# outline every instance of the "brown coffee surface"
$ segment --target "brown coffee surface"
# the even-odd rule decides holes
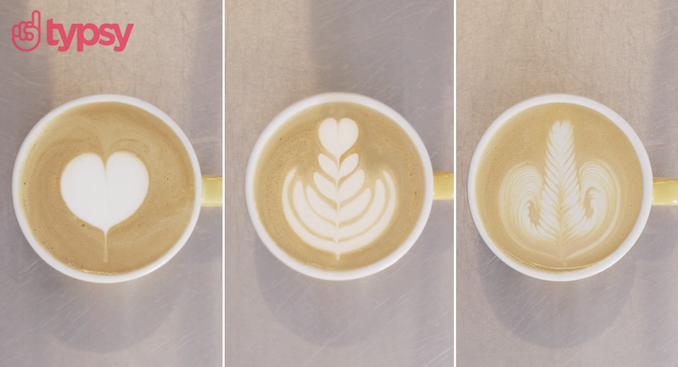
[[[294,115],[273,134],[258,160],[254,180],[254,197],[259,217],[268,235],[289,255],[301,262],[318,268],[334,271],[357,269],[374,263],[389,255],[401,245],[412,231],[421,214],[425,193],[425,178],[421,157],[406,132],[390,118],[370,108],[357,104],[341,102],[332,102],[311,107]],[[387,189],[386,203],[394,199],[395,209],[387,227],[373,240],[357,249],[344,252],[341,242],[337,244],[337,252],[329,251],[312,246],[296,233],[285,216],[283,201],[286,194],[291,203],[294,195],[283,191],[286,178],[294,176],[299,185],[308,191],[314,189],[317,174],[329,177],[319,166],[319,154],[330,155],[319,140],[319,127],[327,119],[334,119],[339,122],[346,118],[351,119],[357,126],[359,133],[354,145],[342,155],[342,162],[346,162],[347,158],[355,153],[360,159],[354,172],[363,169],[365,178],[362,187],[370,189],[369,194],[376,194],[379,180]],[[310,226],[309,230],[315,232],[318,238],[331,238],[332,234],[324,233],[317,227]],[[338,227],[349,226],[364,219],[360,217],[339,224]],[[342,206],[323,198],[326,204],[337,210]],[[392,178],[394,192],[389,191],[386,176]],[[350,179],[349,175],[338,181],[340,185]],[[370,203],[378,200],[373,198]]]
[[[61,262],[75,269],[90,273],[108,275],[131,272],[147,266],[168,252],[179,239],[187,227],[192,214],[196,187],[191,160],[180,139],[162,120],[141,108],[118,102],[98,102],[74,107],[63,112],[46,124],[33,144],[21,168],[19,196],[23,212],[33,235],[39,244]],[[61,195],[60,186],[62,172],[72,159],[84,153],[96,153],[105,163],[109,156],[120,151],[132,153],[145,164],[149,177],[149,187],[144,201],[134,214],[111,228],[105,238],[103,231],[78,218],[70,211]],[[104,241],[107,241],[108,259],[104,262]]]
[[[630,141],[620,128],[602,114],[582,106],[564,103],[551,103],[528,108],[509,119],[492,137],[482,153],[475,178],[476,202],[480,218],[491,240],[509,257],[526,266],[547,272],[560,272],[586,268],[603,260],[618,248],[629,234],[637,219],[642,202],[643,186],[640,162]]]

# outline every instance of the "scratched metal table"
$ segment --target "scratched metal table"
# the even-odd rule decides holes
[[[13,164],[21,142],[35,123],[51,109],[74,98],[97,93],[120,93],[140,98],[154,104],[173,118],[184,130],[194,146],[204,173],[220,174],[222,165],[222,61],[222,4],[219,0],[185,1],[162,5],[141,1],[18,1],[0,1],[0,197],[0,366],[220,366],[223,347],[222,332],[222,217],[220,208],[203,208],[194,233],[176,257],[156,272],[137,280],[115,285],[90,284],[69,278],[54,270],[41,260],[24,239],[13,212],[10,183]],[[135,23],[125,51],[117,53],[109,47],[97,45],[78,53],[74,44],[68,52],[59,52],[44,39],[34,51],[24,53],[16,50],[10,38],[12,25],[30,19],[31,10],[41,10],[43,31],[48,19],[64,24],[67,30],[71,23],[120,23],[124,30],[126,23]]]
[[[435,202],[430,219],[421,238],[399,262],[382,272],[361,280],[342,282],[321,281],[296,273],[271,255],[256,235],[245,207],[245,167],[251,150],[258,136],[274,116],[295,101],[321,92],[340,91],[360,93],[380,100],[400,112],[420,134],[431,156],[434,169],[453,170],[452,2],[448,0],[404,1],[309,1],[227,0],[226,4],[225,137],[226,162],[225,233],[225,366],[451,366],[453,354],[453,202]]]
[[[468,207],[466,180],[472,153],[483,132],[498,115],[514,104],[535,95],[558,92],[577,94],[602,102],[623,116],[639,135],[648,152],[655,177],[678,177],[678,9],[675,1],[550,1],[458,0],[458,77],[458,153],[457,324],[457,357],[459,366],[678,366],[678,207],[654,207],[644,232],[629,253],[613,267],[589,279],[560,284],[534,280],[511,269],[495,257],[481,239],[472,221]]]

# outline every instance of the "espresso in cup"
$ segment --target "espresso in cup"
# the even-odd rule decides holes
[[[394,253],[413,232],[421,220],[427,191],[427,182],[422,158],[410,135],[395,121],[381,112],[362,104],[342,101],[342,97],[334,101],[312,104],[288,117],[269,137],[256,161],[252,189],[257,216],[269,237],[290,257],[302,264],[327,271],[345,271],[363,268],[376,263]],[[345,98],[367,98],[350,96]]]
[[[644,194],[643,174],[637,152],[626,133],[616,124],[596,110],[574,103],[543,103],[526,108],[509,117],[488,139],[478,156],[473,198],[479,219],[491,242],[509,258],[525,267],[542,272],[569,272],[590,267],[609,257],[629,236],[639,218]]]
[[[77,104],[55,115],[41,126],[32,140],[22,162],[17,162],[18,216],[22,216],[35,241],[55,259],[69,267],[85,273],[108,275],[128,273],[147,267],[165,255],[184,237],[190,223],[194,224],[196,212],[196,176],[191,157],[179,136],[166,122],[144,109],[127,103],[108,101]]]

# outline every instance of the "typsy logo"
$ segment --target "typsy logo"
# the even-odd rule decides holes
[[[46,35],[47,43],[51,46],[58,46],[58,51],[63,52],[67,51],[75,41],[78,53],[84,51],[84,46],[92,46],[98,44],[105,46],[109,46],[114,45],[113,50],[117,52],[123,51],[126,47],[134,25],[133,23],[127,24],[124,33],[118,24],[105,23],[99,26],[91,23],[84,24],[80,23],[75,23],[71,25],[67,33],[63,24],[55,23],[52,18],[46,21]],[[41,38],[41,13],[35,9],[32,13],[31,21],[23,21],[17,24],[12,27],[12,40],[16,48],[24,52],[28,52],[34,50],[40,44]],[[85,33],[86,30],[91,30],[91,36]]]
[[[512,168],[502,182],[500,197],[500,215],[507,231],[515,241],[525,249],[543,254],[559,260],[565,263],[569,259],[584,253],[606,239],[612,231],[619,211],[620,199],[619,180],[605,162],[596,159],[585,162],[577,169],[576,163],[573,126],[567,121],[553,123],[547,141],[544,164],[539,167],[529,163],[520,164]]]

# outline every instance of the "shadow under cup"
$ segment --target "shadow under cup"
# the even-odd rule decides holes
[[[17,156],[13,172],[12,191],[15,214],[26,239],[39,256],[55,269],[74,278],[95,283],[115,283],[134,279],[152,272],[170,260],[184,245],[195,227],[201,207],[202,179],[197,158],[188,138],[172,119],[154,106],[135,98],[119,95],[93,95],[68,102],[51,111],[35,125],[24,141]]]
[[[492,123],[480,140],[471,161],[468,182],[469,205],[474,222],[485,243],[503,262],[521,273],[540,279],[554,281],[578,280],[599,273],[615,263],[628,252],[640,235],[647,221],[652,201],[653,180],[649,158],[638,136],[622,117],[602,104],[579,96],[556,94],[536,97],[512,106]]]

